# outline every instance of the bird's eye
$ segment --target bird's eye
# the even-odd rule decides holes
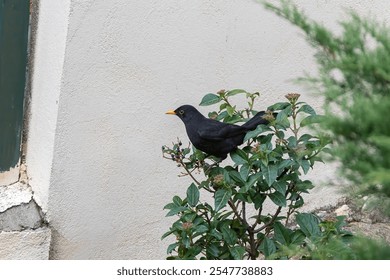
[[[180,110],[179,113],[180,115],[184,115],[184,110]]]

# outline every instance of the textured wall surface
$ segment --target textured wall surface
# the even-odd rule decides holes
[[[0,260],[47,260],[49,257],[49,252],[50,240],[51,234],[49,229],[45,228],[40,228],[36,230],[13,231],[7,232],[0,232],[0,242],[1,246],[0,253]]]
[[[160,259],[165,257],[166,246],[173,240],[160,240],[161,235],[167,230],[172,220],[163,217],[167,213],[161,209],[176,194],[184,194],[189,182],[188,178],[178,178],[175,165],[161,158],[161,146],[172,142],[178,136],[187,143],[184,127],[178,119],[163,113],[184,104],[198,104],[204,94],[222,89],[241,88],[262,93],[261,101],[255,107],[261,109],[282,99],[287,92],[301,92],[303,99],[320,111],[321,100],[290,81],[306,72],[312,73],[316,71],[311,49],[300,34],[298,30],[251,0],[143,1],[111,0],[71,0],[69,13],[52,11],[67,28],[47,22],[39,27],[49,29],[62,38],[46,43],[63,42],[65,46],[46,46],[44,40],[38,42],[37,49],[48,47],[48,55],[39,58],[48,69],[33,73],[36,78],[50,77],[32,92],[32,101],[36,106],[32,113],[42,107],[41,119],[49,122],[50,131],[37,131],[36,145],[40,148],[39,139],[47,142],[48,150],[42,149],[43,166],[39,166],[39,158],[28,161],[33,183],[41,180],[49,188],[41,188],[39,193],[51,225],[52,233],[52,259]],[[336,21],[346,16],[343,7],[351,7],[364,14],[370,10],[384,19],[390,12],[388,1],[318,1],[296,1],[311,17],[326,23],[337,31]],[[321,167],[311,176],[322,182],[334,176],[333,169]],[[317,200],[325,204],[335,199],[334,193],[325,187],[318,191]],[[52,59],[62,68],[56,75],[54,82],[50,79]],[[60,57],[51,57],[53,50],[59,50]],[[52,0],[41,0],[42,8]],[[49,100],[41,100],[40,94],[49,96]],[[41,14],[39,20],[54,16]],[[31,122],[39,127],[39,118]],[[59,1],[66,7],[68,1]],[[205,114],[209,108],[200,108]],[[50,139],[38,134],[48,135]]]

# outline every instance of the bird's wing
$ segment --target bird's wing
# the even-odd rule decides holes
[[[221,141],[225,139],[233,137],[246,132],[248,130],[247,129],[240,126],[235,125],[231,124],[228,124],[216,121],[211,121],[213,122],[207,121],[209,122],[205,123],[198,128],[198,135],[203,139],[209,141],[216,142]]]

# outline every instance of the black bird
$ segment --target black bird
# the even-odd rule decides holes
[[[190,140],[195,147],[209,155],[217,157],[222,161],[227,157],[227,154],[237,149],[237,146],[241,145],[247,132],[255,129],[259,124],[268,124],[269,122],[261,117],[266,113],[263,111],[259,112],[252,118],[242,125],[240,126],[232,124],[228,124],[204,117],[197,109],[190,105],[183,105],[175,110],[171,110],[165,113],[168,114],[177,115],[182,120],[185,125],[187,134]]]

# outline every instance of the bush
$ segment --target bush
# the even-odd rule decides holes
[[[195,181],[188,187],[185,198],[176,196],[165,207],[168,211],[167,216],[173,216],[177,218],[163,238],[174,235],[177,240],[167,248],[168,259],[255,259],[263,256],[272,259],[390,259],[390,248],[387,244],[366,238],[354,236],[343,230],[344,218],[323,221],[313,214],[298,212],[304,203],[302,195],[314,187],[311,181],[301,179],[302,175],[308,173],[323,151],[331,152],[332,157],[341,161],[343,175],[359,187],[359,195],[373,195],[377,204],[390,215],[390,123],[385,120],[390,103],[390,30],[372,20],[363,19],[354,13],[350,13],[350,19],[341,23],[344,32],[338,37],[322,25],[310,20],[289,1],[281,0],[279,6],[263,0],[266,7],[301,28],[316,51],[316,58],[320,69],[318,77],[307,76],[301,79],[325,98],[325,118],[318,116],[310,105],[298,101],[299,94],[287,94],[288,102],[280,102],[269,107],[267,116],[270,125],[261,125],[246,135],[244,146],[229,154],[233,164],[222,167],[215,163],[209,164],[210,157],[191,147],[184,148],[179,140],[170,147],[163,146],[164,157],[173,160],[183,171],[182,175],[189,175]],[[209,117],[229,123],[240,122],[256,113],[253,108],[258,93],[249,93],[243,90],[231,90],[205,95],[200,105],[220,104],[218,111],[210,112]],[[239,111],[230,101],[230,96],[244,94],[248,101],[248,108]],[[321,121],[322,131],[315,136],[304,130],[306,126]],[[274,210],[269,213],[264,210],[266,200],[274,205]],[[329,134],[333,141],[332,150],[328,149],[329,139],[321,134]],[[290,224],[291,217],[295,217],[296,227]],[[211,195],[212,205],[206,202]],[[202,180],[198,179],[203,170]],[[278,113],[275,119],[273,111]]]
[[[302,179],[302,174],[307,174],[316,162],[321,160],[319,156],[328,143],[328,138],[311,135],[305,127],[320,122],[321,118],[310,105],[299,101],[299,94],[286,94],[287,101],[274,104],[268,108],[265,118],[269,121],[269,125],[260,125],[254,130],[247,133],[244,146],[231,153],[232,165],[228,164],[222,167],[215,163],[210,165],[208,156],[192,147],[183,147],[180,139],[170,147],[166,146],[162,147],[164,157],[175,162],[183,171],[182,175],[189,175],[194,181],[188,188],[185,197],[176,196],[163,208],[168,210],[167,216],[176,216],[177,218],[163,238],[174,234],[177,240],[166,249],[170,259],[256,259],[262,254],[266,257],[286,258],[288,254],[276,255],[285,246],[306,244],[308,240],[325,240],[326,232],[318,218],[312,214],[297,212],[304,203],[302,195],[314,187],[311,181]],[[220,91],[216,94],[207,94],[202,100],[201,105],[219,104],[219,110],[211,112],[208,116],[224,122],[233,123],[242,121],[256,113],[253,107],[259,93],[249,93],[243,90]],[[248,108],[240,110],[230,102],[230,97],[239,94],[245,95],[248,101]],[[287,226],[294,213],[299,228],[292,229]],[[264,211],[265,200],[271,202],[275,209],[270,213]],[[343,235],[336,224],[337,230],[330,234]],[[214,202],[212,206],[206,202],[210,196]],[[197,173],[205,172],[201,181]]]

